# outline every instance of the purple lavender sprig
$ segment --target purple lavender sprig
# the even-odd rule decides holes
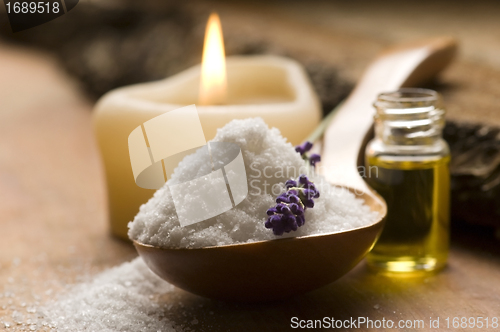
[[[314,199],[319,198],[320,194],[313,182],[308,179],[306,175],[302,174],[297,180],[290,179],[285,182],[286,191],[277,197],[276,200],[277,205],[267,210],[268,218],[265,223],[265,228],[272,228],[275,235],[280,235],[291,231],[295,231],[300,227],[304,225],[305,221],[304,213],[307,208],[314,208]]]
[[[313,145],[313,143],[307,141],[302,144],[295,147],[296,152],[298,152],[306,162],[307,160],[311,166],[315,167],[316,163],[320,162],[322,157],[318,154],[311,154],[309,157],[306,153],[310,151]]]
[[[310,141],[306,141],[300,145],[297,145],[294,150],[302,155],[303,155],[307,152],[313,147],[313,143],[309,142]]]

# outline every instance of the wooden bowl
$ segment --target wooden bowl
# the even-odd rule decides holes
[[[305,236],[250,243],[189,249],[174,249],[156,247],[133,241],[137,251],[152,271],[163,279],[180,288],[195,294],[210,298],[238,302],[262,302],[280,300],[313,290],[333,282],[351,270],[372,248],[381,232],[387,211],[386,203],[381,197],[373,193],[360,193],[356,193],[374,211],[378,212],[379,216],[371,225],[341,232]]]

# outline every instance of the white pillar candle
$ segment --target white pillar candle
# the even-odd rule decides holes
[[[262,117],[270,127],[276,127],[294,145],[299,144],[319,124],[321,113],[319,101],[302,66],[290,59],[273,56],[254,56],[250,57],[230,57],[226,58],[227,82],[226,105],[198,105],[200,78],[200,66],[196,66],[162,81],[135,85],[114,90],[103,96],[96,105],[94,118],[95,128],[106,171],[111,225],[113,234],[126,238],[127,223],[133,219],[140,205],[146,202],[153,194],[154,190],[142,189],[135,184],[128,151],[128,136],[138,126],[159,115],[186,105],[197,104],[198,113],[206,139],[210,141],[215,135],[217,130],[232,120],[253,117]]]

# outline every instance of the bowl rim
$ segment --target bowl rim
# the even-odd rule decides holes
[[[337,234],[343,234],[373,227],[384,222],[387,214],[387,205],[384,199],[376,192],[369,187],[368,190],[362,190],[362,196],[370,196],[382,207],[382,211],[373,223],[342,231],[328,232],[329,233],[312,234],[295,237],[280,238],[268,240],[262,240],[253,242],[229,244],[217,246],[210,246],[195,248],[161,247],[149,244],[146,244],[134,239],[130,239],[135,246],[139,246],[151,249],[170,251],[184,251],[205,250],[221,248],[244,246],[280,241],[295,241],[307,239],[314,237],[314,238],[334,235]],[[361,190],[346,186],[338,186],[349,190],[352,193],[357,194],[353,191],[359,191]]]

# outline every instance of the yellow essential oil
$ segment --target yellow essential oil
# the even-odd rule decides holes
[[[370,186],[374,189],[386,200],[388,207],[388,212],[384,229],[377,243],[368,257],[369,264],[379,269],[392,272],[405,272],[437,270],[445,266],[447,260],[449,247],[449,156],[425,160],[408,160],[400,161],[395,158],[373,157],[367,159],[367,164],[371,167],[376,166],[377,175],[367,179]]]
[[[440,96],[432,90],[420,89],[402,89],[395,92],[380,94],[374,105],[377,111],[375,118],[375,138],[367,144],[365,164],[370,170],[370,176],[366,179],[368,184],[386,200],[388,208],[384,229],[378,241],[367,257],[369,266],[379,271],[395,273],[412,273],[438,270],[446,265],[449,248],[449,204],[450,198],[449,149],[442,137],[445,110],[440,106]]]

